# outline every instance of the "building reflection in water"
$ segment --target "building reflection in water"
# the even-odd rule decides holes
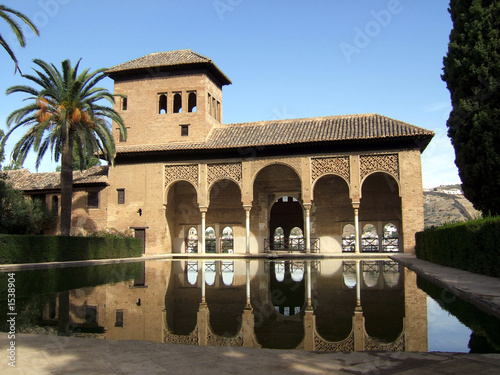
[[[145,261],[142,277],[129,281],[69,291],[69,322],[80,323],[89,319],[89,313],[97,326],[104,327],[104,338],[123,340],[127,339],[199,345],[237,346],[326,351],[356,351],[375,350],[398,351],[427,351],[427,325],[426,294],[416,287],[416,276],[413,272],[400,268],[397,263],[386,260],[351,260],[325,259],[320,261],[314,260],[211,260]],[[57,305],[45,308],[46,319],[59,320]]]

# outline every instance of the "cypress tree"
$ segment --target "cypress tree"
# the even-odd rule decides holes
[[[482,214],[500,214],[500,53],[500,2],[496,0],[451,0],[449,10],[453,23],[447,55],[443,58],[444,66],[442,78],[446,83],[451,95],[452,109],[447,123],[448,133],[454,147],[456,157],[455,162],[458,168],[464,194]]]

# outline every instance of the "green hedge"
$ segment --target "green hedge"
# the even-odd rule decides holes
[[[489,218],[473,220],[466,222],[446,225],[439,227],[425,230],[416,234],[416,254],[417,258],[448,266],[486,275],[500,277],[500,217],[491,217]]]
[[[17,235],[0,235],[0,264],[31,263],[85,260],[140,257],[142,253],[142,244],[140,239],[129,237],[87,237],[53,236]]]

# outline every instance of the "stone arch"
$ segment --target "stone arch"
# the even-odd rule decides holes
[[[170,241],[169,245],[171,252],[178,253],[184,252],[185,238],[185,231],[191,227],[197,227],[201,222],[201,217],[198,202],[198,197],[197,190],[190,181],[178,180],[169,185],[165,190],[165,215],[167,227],[167,237]]]
[[[253,201],[251,213],[251,230],[256,233],[256,237],[260,237],[260,244],[266,244],[269,240],[272,244],[272,239],[275,228],[282,226],[286,237],[294,226],[299,226],[305,233],[304,222],[304,209],[301,202],[302,186],[302,182],[296,169],[285,163],[272,162],[261,168],[253,180],[252,192],[253,194]],[[287,216],[286,210],[290,208],[290,214],[294,218]],[[276,208],[276,202],[280,203],[280,209]],[[279,221],[280,216],[283,220],[283,223]],[[282,199],[286,196],[286,202]]]
[[[230,226],[233,231],[233,236],[238,237],[244,236],[245,212],[241,203],[242,195],[240,185],[232,179],[228,178],[222,178],[215,181],[210,187],[208,191],[208,205],[206,219],[208,223],[218,226],[220,231],[225,227]]]
[[[269,167],[278,166],[284,166],[289,168],[293,170],[301,183],[301,187],[303,185],[302,180],[302,176],[300,170],[297,169],[295,165],[286,161],[276,161],[272,160],[274,161],[267,161],[261,165],[259,169],[253,173],[251,180],[251,186],[254,186],[257,178],[260,173],[264,170]]]
[[[282,228],[284,235],[284,248],[299,250],[304,249],[304,239],[303,235],[305,231],[303,209],[301,202],[294,198],[289,196],[283,196],[270,203],[269,213],[269,237],[274,245],[274,236],[277,228]],[[295,238],[292,240],[292,230],[300,230],[302,234],[302,238]]]
[[[207,163],[207,179],[208,191],[212,188],[213,184],[221,180],[226,179],[232,180],[240,186],[240,190],[242,187],[242,162],[231,162],[229,163]]]
[[[328,173],[319,178],[315,181],[314,188],[312,192],[314,198],[311,213],[311,220],[313,227],[313,237],[318,237],[320,240],[321,248],[329,252],[342,252],[343,246],[342,247],[343,239],[342,234],[344,227],[347,223],[354,223],[354,213],[350,196],[350,191],[349,186],[343,177],[336,174]]]
[[[170,181],[166,185],[164,189],[163,202],[164,206],[168,204],[168,195],[170,190],[173,185],[179,182],[184,182],[188,183],[193,187],[196,192],[197,197],[199,195],[197,186],[192,182],[193,181],[183,179],[178,179]]]
[[[399,228],[401,227],[402,217],[402,206],[398,182],[391,175],[384,172],[375,172],[369,174],[363,181],[361,188],[361,195],[359,213],[359,217],[360,223],[365,224],[372,223],[376,228],[378,234],[382,233],[382,224],[389,222],[393,223]]]
[[[210,184],[207,191],[208,191],[208,204],[210,201],[210,197],[212,190],[217,184],[224,183],[224,181],[231,182],[232,182],[236,185],[237,185],[240,191],[240,196],[242,193],[242,187],[240,182],[233,178],[228,176],[229,177],[219,177],[213,180]]]
[[[390,173],[387,172],[382,170],[376,170],[369,173],[368,173],[362,178],[360,186],[360,197],[364,196],[363,195],[363,188],[365,183],[370,177],[375,176],[383,176],[386,181],[387,184],[392,191],[397,191],[399,197],[400,195],[400,184],[399,180]]]
[[[330,176],[334,176],[338,177],[344,181],[346,183],[348,190],[349,198],[351,193],[350,183],[345,177],[339,174],[330,172],[325,172],[317,177],[313,182],[311,186],[311,200],[314,200],[314,191],[317,183],[324,178]]]

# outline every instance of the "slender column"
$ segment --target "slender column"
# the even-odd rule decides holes
[[[310,235],[311,230],[310,221],[310,213],[311,203],[305,203],[303,204],[305,211],[305,220],[306,218],[305,229],[306,253],[310,253],[311,252]]]
[[[243,205],[244,209],[245,209],[246,219],[246,253],[250,254],[250,211],[252,207],[251,205]]]
[[[251,293],[250,286],[250,262],[248,259],[246,262],[246,307],[249,308],[251,307],[251,302],[250,291]]]
[[[205,272],[206,274],[205,265],[205,261],[200,261],[199,264],[201,264],[201,284],[201,303],[204,304],[206,303],[206,289]]]
[[[311,261],[306,261],[306,269],[307,275],[306,273],[307,280],[306,278],[307,284],[307,306],[310,307],[312,306],[312,293],[311,274]]]
[[[312,289],[311,266],[311,262],[309,259],[306,263],[306,291],[307,305],[305,309],[304,316],[304,350],[313,351],[315,348],[314,336],[314,332],[316,324],[315,320],[314,311],[312,305]]]
[[[354,213],[354,217],[355,237],[355,253],[360,253],[360,240],[359,221],[359,202],[354,202],[356,203],[353,203]]]
[[[361,306],[361,264],[359,260],[356,260],[356,306]]]
[[[200,207],[201,215],[202,213],[201,228],[201,253],[203,253],[204,255],[206,248],[205,249],[206,240],[206,213],[207,209],[205,208]]]

